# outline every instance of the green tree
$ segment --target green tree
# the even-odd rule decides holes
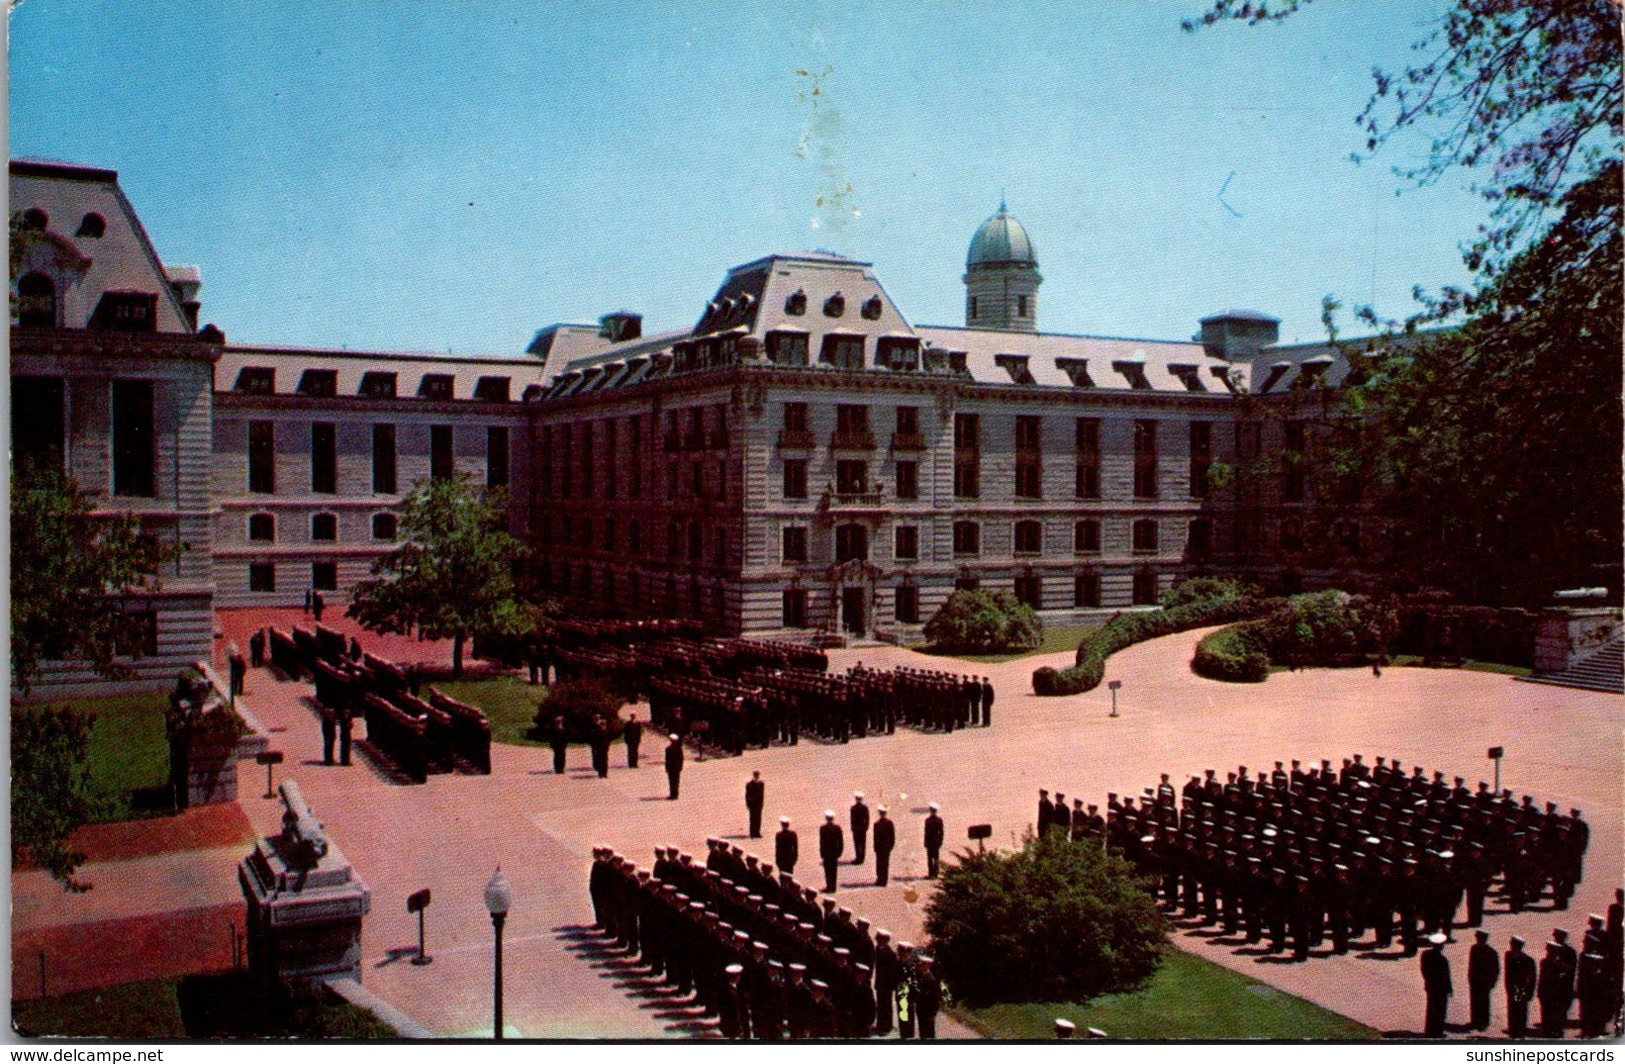
[[[1421,166],[1396,171],[1408,180],[1429,183],[1460,167],[1477,173],[1479,190],[1491,206],[1489,220],[1463,249],[1475,286],[1417,295],[1422,309],[1403,322],[1382,319],[1369,307],[1356,313],[1382,334],[1361,353],[1339,343],[1357,369],[1335,400],[1326,455],[1332,473],[1343,483],[1373,485],[1390,535],[1386,553],[1401,587],[1438,586],[1474,601],[1541,602],[1562,585],[1618,582],[1622,548],[1620,335],[1625,329],[1620,290],[1622,101],[1621,10],[1612,0],[1456,0],[1416,50],[1422,61],[1399,74],[1377,71],[1372,98],[1360,116],[1368,156],[1406,130],[1428,135],[1431,143]],[[1312,0],[1218,0],[1187,28],[1233,20],[1254,24],[1289,17]],[[1424,324],[1466,323],[1447,331],[1419,332]],[[1338,343],[1331,319],[1337,301],[1327,299],[1328,332]]]
[[[952,593],[935,615],[927,621],[923,631],[926,638],[937,649],[952,653],[999,653],[1037,649],[1042,637],[1042,622],[1032,608],[1019,602],[1007,591],[961,590]]]
[[[1101,993],[1137,989],[1153,975],[1165,949],[1166,921],[1130,864],[1093,841],[1070,841],[1053,832],[1041,840],[1028,835],[1021,850],[1013,853],[966,852],[944,866],[941,882],[926,911],[926,928],[939,971],[955,997],[977,1007],[997,1002],[1082,1001]]]
[[[431,480],[418,486],[404,502],[399,513],[404,545],[375,561],[371,579],[356,585],[347,615],[379,634],[418,632],[431,639],[454,639],[454,676],[461,676],[465,644],[472,634],[514,633],[522,628],[524,613],[516,599],[513,565],[524,555],[523,545],[504,528],[507,510],[503,492],[478,490],[466,476]]]
[[[59,706],[29,707],[13,706],[11,717],[11,839],[13,867],[27,860],[45,869],[70,892],[88,891],[90,887],[74,877],[87,855],[72,851],[67,843],[72,831],[88,822],[96,807],[90,793],[88,753],[93,717]]]
[[[38,676],[42,661],[53,659],[81,660],[109,679],[127,675],[130,666],[120,658],[140,644],[137,636],[142,617],[124,610],[124,595],[151,582],[163,562],[175,553],[141,531],[138,519],[131,514],[95,515],[89,501],[70,480],[53,470],[15,469],[11,487],[11,662],[13,687],[26,692]]]

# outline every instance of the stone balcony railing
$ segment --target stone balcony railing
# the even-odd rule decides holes
[[[918,433],[907,433],[897,432],[892,435],[891,446],[893,451],[925,451],[925,443],[922,435]]]
[[[805,430],[784,429],[780,431],[778,439],[778,446],[780,450],[799,449],[812,450],[816,444],[815,438],[812,432]]]
[[[875,490],[862,492],[826,492],[823,498],[824,504],[830,509],[854,510],[859,509],[879,509],[885,506],[884,492],[877,487]]]
[[[853,430],[851,431],[837,431],[832,434],[831,443],[831,450],[875,450],[875,436],[870,430]]]

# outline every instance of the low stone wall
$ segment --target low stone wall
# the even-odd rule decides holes
[[[1578,658],[1594,652],[1619,636],[1622,626],[1621,610],[1611,607],[1551,607],[1542,612],[1537,631],[1534,666],[1537,673],[1557,672],[1565,669]]]

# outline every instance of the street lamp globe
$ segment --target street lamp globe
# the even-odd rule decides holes
[[[499,865],[484,891],[484,899],[487,910],[494,917],[505,916],[512,905],[512,890]]]

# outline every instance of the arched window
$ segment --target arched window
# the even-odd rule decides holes
[[[50,278],[40,272],[29,272],[18,281],[18,324],[24,327],[43,328],[54,328],[57,324],[57,297],[55,285]]]
[[[248,522],[248,537],[250,541],[265,542],[275,542],[275,521],[274,516],[268,513],[258,513],[250,516]]]
[[[1074,553],[1097,553],[1101,550],[1100,529],[1099,520],[1091,519],[1076,521],[1074,529]]]
[[[1014,549],[1016,554],[1040,554],[1043,548],[1043,531],[1041,522],[1034,520],[1023,520],[1016,522],[1014,530]]]
[[[75,236],[89,238],[101,238],[105,231],[105,219],[99,214],[93,212],[84,215]]]
[[[390,513],[380,513],[374,515],[372,519],[372,539],[382,541],[395,541],[397,534],[397,519],[395,515]]]
[[[337,528],[336,515],[329,513],[319,513],[314,515],[311,520],[311,537],[313,541],[333,541],[337,539]]]

